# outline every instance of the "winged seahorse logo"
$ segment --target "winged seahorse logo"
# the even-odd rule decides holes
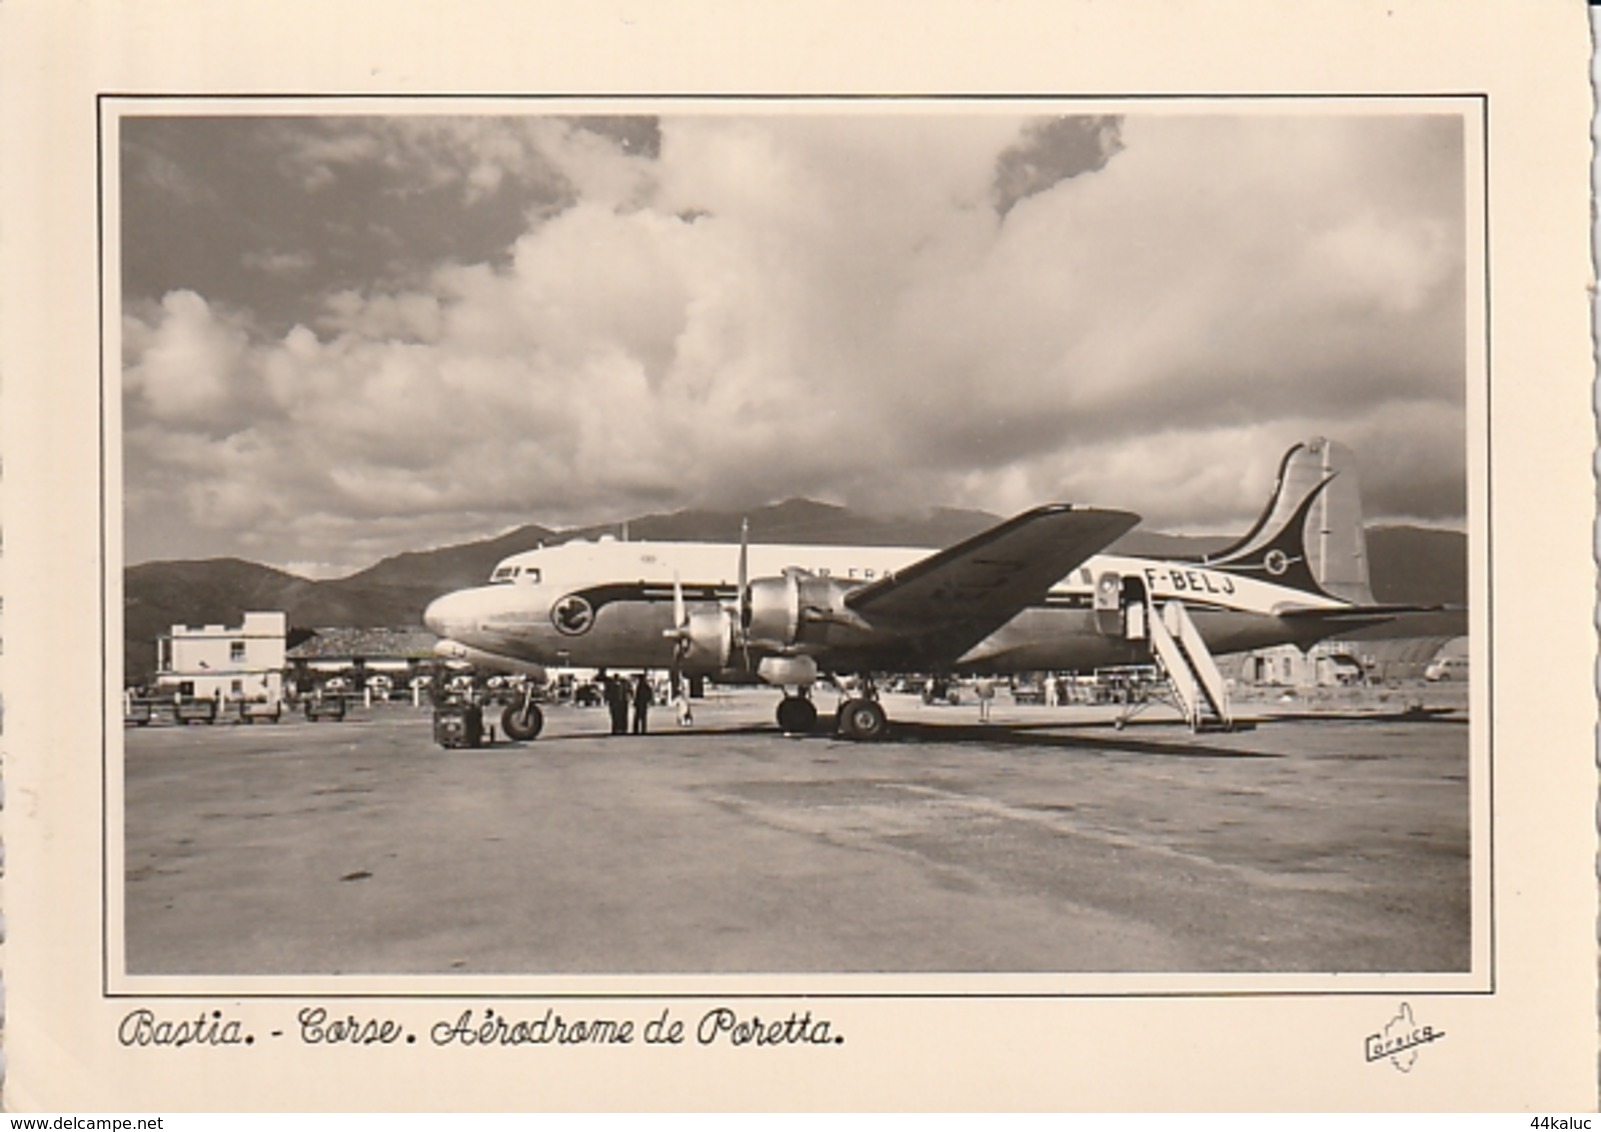
[[[576,594],[570,594],[560,599],[552,606],[551,613],[552,623],[559,632],[571,636],[579,635],[589,630],[594,620],[594,610],[585,598]]]

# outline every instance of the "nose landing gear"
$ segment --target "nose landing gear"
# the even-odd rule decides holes
[[[521,742],[531,741],[536,738],[542,729],[543,715],[539,706],[533,702],[533,691],[531,686],[526,689],[520,702],[513,702],[504,709],[501,718],[501,723],[504,734],[510,739]]]

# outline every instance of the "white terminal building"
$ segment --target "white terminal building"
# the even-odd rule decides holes
[[[277,702],[282,698],[283,672],[286,661],[286,614],[282,612],[247,612],[238,628],[221,625],[190,626],[174,625],[170,634],[157,638],[157,693],[182,695],[186,697]]]

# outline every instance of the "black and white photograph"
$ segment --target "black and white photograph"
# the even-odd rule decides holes
[[[121,232],[127,974],[177,975],[936,972],[1472,972],[1466,306],[1484,297],[1465,261],[1477,102],[1071,106],[963,103],[836,108],[787,104],[502,114],[167,115],[158,101],[117,118]]]
[[[94,520],[58,568],[100,650],[97,688],[28,647],[51,632],[39,605],[7,605],[7,662],[24,650],[39,697],[7,705],[13,743],[52,743],[84,830],[21,845],[73,876],[71,963],[95,1046],[117,1062],[310,1066],[307,1108],[333,1105],[357,1046],[398,1078],[353,1086],[358,1106],[405,1105],[464,1068],[498,1083],[425,1102],[472,1109],[492,1095],[593,1107],[601,1081],[674,1082],[667,1106],[953,1105],[966,1084],[991,1105],[1045,1061],[1101,1048],[1191,1058],[1155,1101],[1079,1067],[1039,1093],[1063,1106],[1070,1080],[1105,1108],[1174,1103],[1229,1041],[1293,1017],[1269,1064],[1318,1063],[1333,1096],[1466,1069],[1490,1015],[1518,1034],[1536,951],[1567,972],[1566,926],[1542,936],[1529,877],[1568,883],[1536,850],[1542,828],[1574,830],[1592,751],[1570,749],[1572,651],[1568,531],[1536,516],[1594,494],[1537,468],[1575,450],[1566,376],[1548,387],[1535,297],[1555,290],[1502,273],[1546,245],[1535,188],[1541,137],[1504,128],[1523,104],[1443,68],[1410,82],[1143,81],[870,83],[740,84],[513,82],[500,54],[482,81],[432,87],[387,70],[351,83],[98,82],[75,109],[93,121],[88,180],[62,191],[94,224],[70,250],[81,335],[53,346],[99,363],[73,380],[78,441],[38,505]],[[1324,1104],[1291,1073],[1256,1081],[1219,1079],[1231,1108],[1260,1093]],[[40,469],[55,421],[39,413],[15,450]],[[692,1073],[763,1058],[784,1066],[711,1086]],[[25,550],[21,595],[48,578]],[[214,1105],[231,1069],[196,1088]]]

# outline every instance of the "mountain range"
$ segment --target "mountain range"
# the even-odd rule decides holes
[[[741,519],[749,518],[752,542],[944,547],[972,535],[1001,520],[982,511],[939,509],[920,517],[878,518],[832,505],[797,499],[744,513],[695,510],[645,516],[624,522],[558,531],[531,524],[495,537],[426,551],[404,552],[344,578],[313,580],[238,558],[145,562],[124,570],[124,662],[127,681],[147,681],[155,667],[156,639],[177,624],[240,624],[245,611],[284,610],[291,628],[291,641],[313,627],[420,627],[423,607],[442,593],[483,582],[501,558],[542,544],[609,535],[643,541],[737,541]],[[1381,526],[1368,529],[1370,571],[1378,602],[1463,604],[1467,597],[1467,539],[1462,532],[1405,526]],[[1199,555],[1225,546],[1231,538],[1169,535],[1135,529],[1112,546],[1115,552],[1156,556]]]

